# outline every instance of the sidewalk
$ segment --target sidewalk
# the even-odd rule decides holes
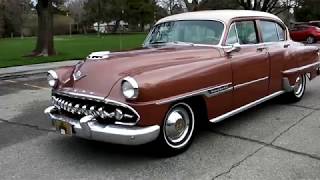
[[[75,65],[78,61],[79,60],[73,60],[71,61],[64,61],[60,62],[46,63],[30,65],[20,66],[4,68],[0,68],[0,79],[14,77],[27,75],[36,74],[46,73],[47,71],[51,69],[55,69],[60,67],[65,66]]]

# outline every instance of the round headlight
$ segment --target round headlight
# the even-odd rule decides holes
[[[52,70],[48,71],[48,73],[47,78],[49,86],[54,88],[55,87],[57,86],[58,82],[58,76],[56,72]]]
[[[135,79],[134,79],[131,77],[127,77],[123,79],[122,84],[122,92],[125,97],[126,98],[132,100],[137,98],[138,96],[138,84]]]

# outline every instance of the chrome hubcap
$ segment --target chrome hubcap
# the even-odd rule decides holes
[[[171,142],[176,143],[177,143],[183,140],[186,136],[188,132],[190,120],[189,116],[186,110],[185,110],[181,108],[176,108],[175,110],[171,111],[171,112],[168,116],[167,121],[165,127],[165,131],[168,138]]]
[[[312,44],[314,42],[314,38],[312,37],[308,37],[307,39],[307,43],[310,44]]]
[[[184,103],[180,103],[180,104],[175,105],[168,113],[165,120],[163,128],[163,132],[165,140],[170,147],[174,148],[180,148],[184,146],[188,143],[192,136],[194,128],[194,115],[192,110],[190,106]]]
[[[296,80],[294,87],[294,92],[297,97],[299,97],[303,94],[304,88],[304,78],[301,76],[299,76]]]

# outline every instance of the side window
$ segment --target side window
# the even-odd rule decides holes
[[[242,44],[254,44],[258,43],[257,32],[256,30],[254,21],[242,21],[240,22],[236,22],[236,27],[238,35],[239,43]]]
[[[228,45],[232,45],[236,43],[239,43],[238,40],[237,32],[235,23],[233,23],[230,28],[230,31],[229,31],[226,44]]]
[[[276,23],[269,21],[260,21],[263,42],[278,42],[279,40]]]
[[[286,29],[285,29],[281,26],[278,24],[276,24],[278,33],[279,40],[281,41],[285,41],[286,35],[285,36],[286,32]]]

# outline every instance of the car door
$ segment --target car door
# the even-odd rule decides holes
[[[227,38],[226,45],[233,45],[239,43],[240,51],[230,54],[229,59],[231,63],[233,75],[233,84],[234,88],[233,95],[233,108],[235,109],[266,96],[268,92],[269,76],[269,62],[268,53],[264,45],[259,43],[259,38],[256,23],[256,21],[244,21],[236,21],[230,26],[230,30]]]
[[[295,41],[299,41],[299,29],[301,28],[297,27],[295,27],[290,30],[290,34],[291,38]]]
[[[287,31],[284,25],[278,22],[273,21],[269,20],[260,20],[258,24],[259,24],[262,39],[268,51],[270,60],[270,71],[269,94],[270,94],[283,90],[282,83],[282,72],[285,64],[287,64],[286,62],[293,58],[290,52],[291,42],[286,40],[288,39],[287,35]]]
[[[299,27],[299,30],[297,31],[297,35],[298,41],[305,41],[308,35],[308,28],[304,26]]]

